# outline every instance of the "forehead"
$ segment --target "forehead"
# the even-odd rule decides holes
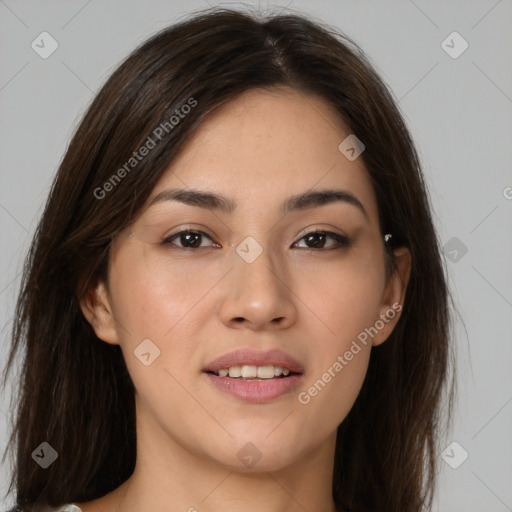
[[[340,152],[338,145],[351,133],[330,104],[321,98],[285,87],[276,87],[271,90],[255,89],[247,91],[213,111],[196,130],[154,188],[152,198],[167,188],[187,187],[221,194],[234,199],[237,205],[257,205],[270,208],[281,204],[287,197],[310,190],[335,188],[347,190],[356,196],[364,205],[371,219],[378,221],[376,203],[370,179],[361,157],[351,161]]]

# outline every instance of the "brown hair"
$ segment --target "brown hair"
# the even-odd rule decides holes
[[[393,247],[408,246],[412,256],[412,267],[402,316],[388,340],[372,350],[368,371],[360,395],[338,430],[334,465],[333,496],[337,507],[353,511],[417,512],[432,503],[436,478],[437,443],[441,427],[441,405],[448,382],[450,324],[446,278],[417,153],[395,101],[356,43],[325,25],[296,14],[272,15],[260,20],[259,16],[226,8],[201,12],[149,38],[124,61],[97,94],[73,137],[60,166],[26,260],[13,328],[12,344],[4,374],[4,387],[17,353],[23,349],[16,418],[8,447],[16,447],[15,466],[9,492],[15,487],[17,507],[30,511],[43,504],[56,506],[73,501],[90,501],[116,488],[132,474],[136,457],[134,388],[119,347],[100,342],[80,310],[79,300],[91,285],[106,279],[110,242],[135,219],[158,180],[194,130],[213,109],[250,89],[283,85],[324,98],[366,147],[362,157],[376,192],[382,233],[393,233],[388,255],[392,261]],[[170,117],[191,99],[197,103],[176,125],[163,131],[154,148],[117,182],[111,178]],[[46,470],[35,463],[30,454],[45,440],[58,452],[58,460]],[[453,378],[448,402],[453,400]]]

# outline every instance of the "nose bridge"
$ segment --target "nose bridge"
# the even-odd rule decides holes
[[[267,291],[268,294],[274,294],[279,293],[283,285],[284,276],[279,275],[284,272],[284,268],[282,264],[282,258],[276,255],[270,248],[259,243],[255,238],[249,236],[236,246],[234,261],[235,262],[234,275],[236,278],[236,282],[243,286],[243,291],[252,291],[244,287],[251,286],[255,291],[260,288]]]
[[[295,310],[286,277],[282,256],[265,247],[251,237],[247,237],[236,246],[233,257],[233,269],[230,273],[229,284],[224,295],[221,310],[222,320],[227,323],[244,319],[254,328],[260,328],[273,321],[279,321],[281,325],[287,325],[294,320]]]

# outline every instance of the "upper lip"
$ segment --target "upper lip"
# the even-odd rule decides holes
[[[230,367],[247,365],[260,366],[277,366],[287,368],[294,373],[303,373],[304,369],[298,361],[288,354],[280,350],[275,349],[265,351],[245,348],[236,350],[223,354],[212,361],[202,370],[205,372],[210,371],[217,372],[222,369],[229,369]]]

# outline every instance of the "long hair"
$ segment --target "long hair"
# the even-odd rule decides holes
[[[26,259],[14,320],[11,348],[4,373],[4,385],[18,353],[23,359],[13,402],[16,410],[8,449],[15,451],[14,470],[8,493],[15,489],[16,505],[23,510],[95,499],[118,487],[135,470],[136,450],[134,387],[119,347],[99,341],[78,305],[89,286],[106,279],[110,243],[140,212],[156,183],[193,132],[211,111],[250,89],[284,85],[325,99],[366,148],[361,156],[375,189],[382,232],[394,234],[386,257],[392,258],[392,248],[406,246],[412,254],[412,267],[401,319],[386,342],[372,349],[368,371],[359,396],[337,432],[332,489],[336,506],[353,511],[417,512],[432,505],[437,474],[437,442],[442,425],[443,399],[449,383],[450,342],[449,290],[417,152],[395,100],[362,51],[353,41],[326,25],[294,13],[263,16],[229,9],[201,11],[151,37],[133,52],[108,79],[91,104],[76,131],[60,165]],[[45,441],[58,453],[58,460],[45,470],[33,461],[32,453]],[[142,160],[132,161],[135,152],[150,140],[156,144]],[[179,112],[188,112],[176,122],[168,121]],[[453,379],[449,399],[453,401]]]

